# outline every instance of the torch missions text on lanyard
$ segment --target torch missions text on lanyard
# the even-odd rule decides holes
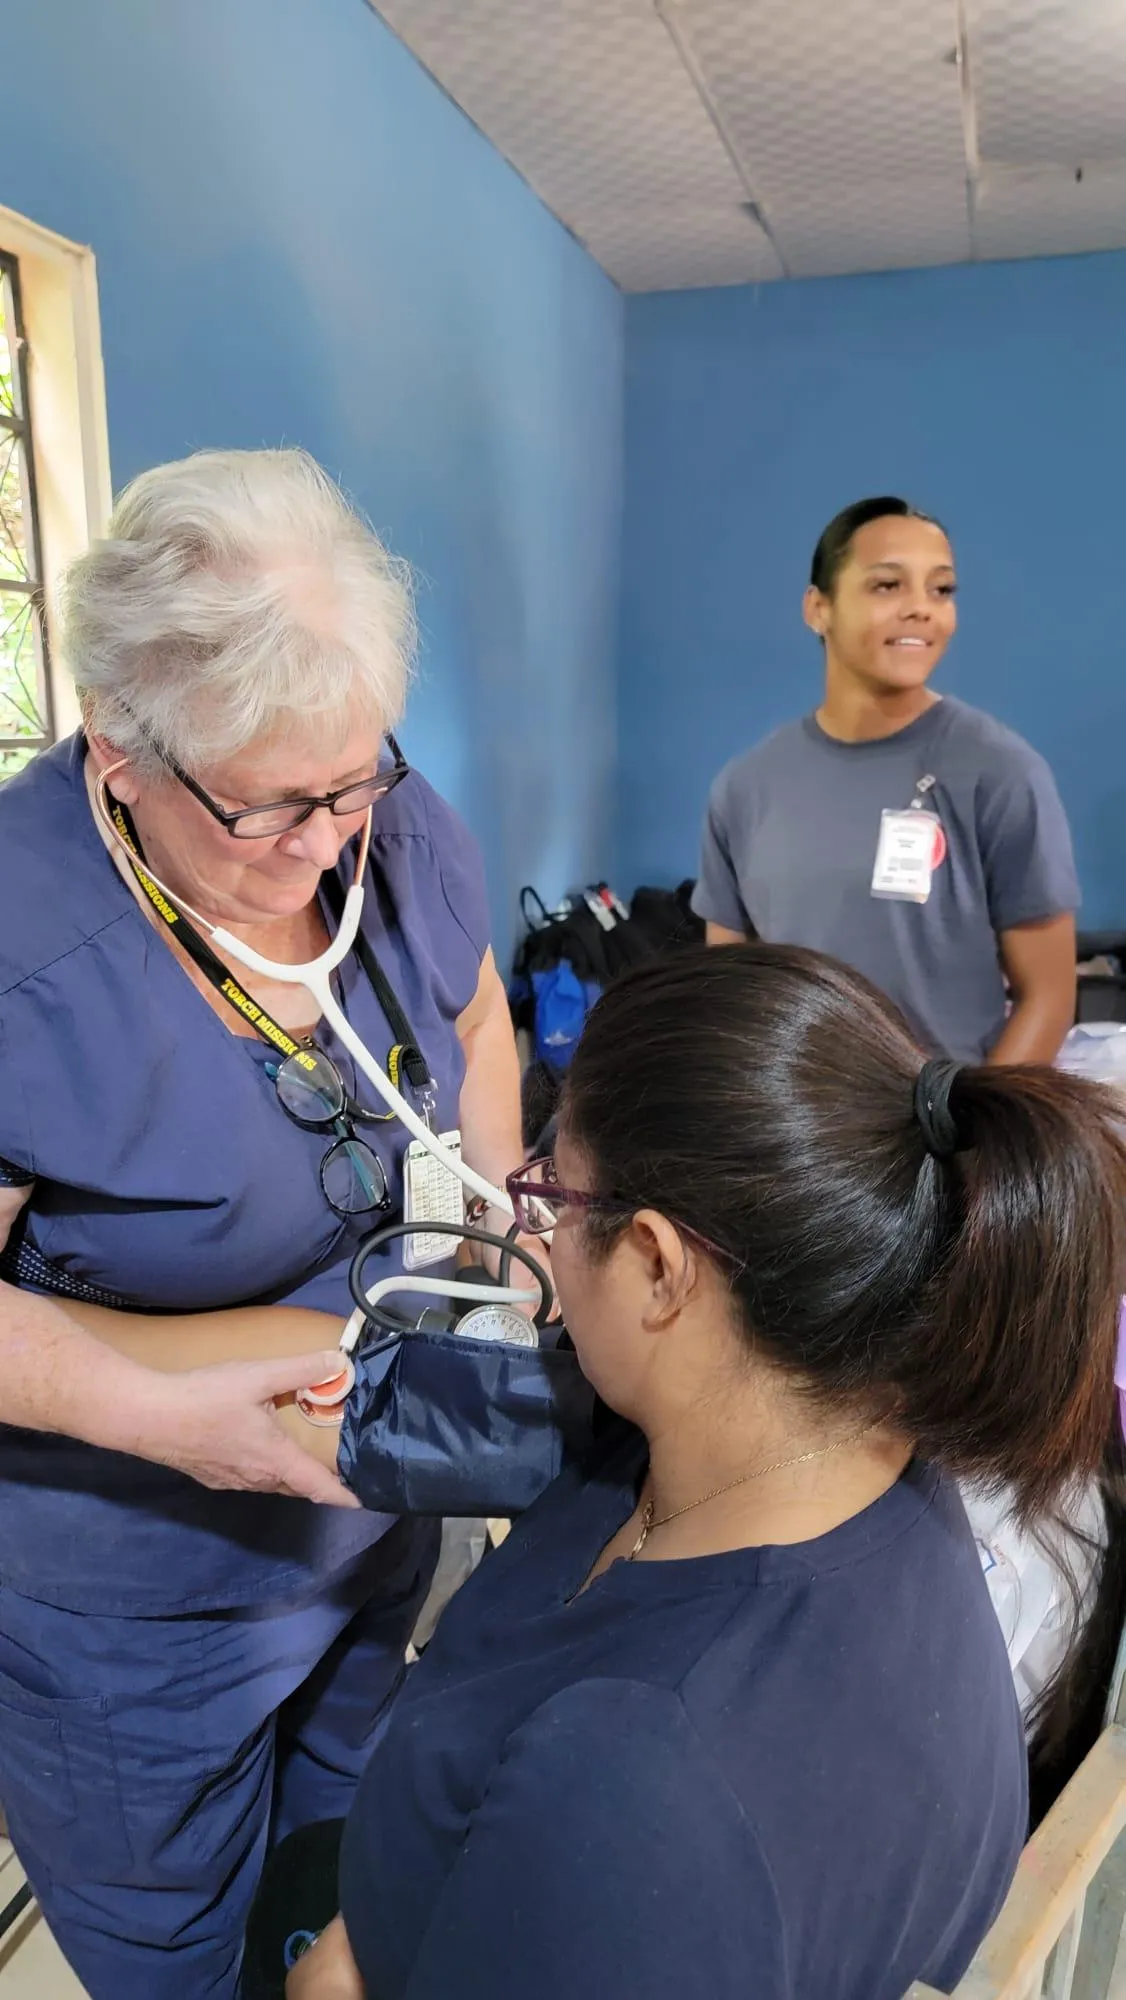
[[[928,803],[936,782],[932,774],[918,779],[910,806],[905,810],[883,810],[871,886],[873,897],[924,904],[929,900],[934,872],[946,855],[946,838],[941,822]]]

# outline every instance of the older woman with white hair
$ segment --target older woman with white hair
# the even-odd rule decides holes
[[[160,1312],[292,1301],[345,1315],[349,1258],[360,1235],[400,1205],[407,1133],[371,1097],[303,987],[230,973],[184,914],[188,906],[276,962],[307,963],[326,947],[369,809],[373,811],[363,947],[339,968],[339,998],[354,1027],[493,1185],[520,1159],[517,1058],[503,990],[491,955],[481,865],[467,830],[403,757],[394,738],[411,662],[412,614],[406,576],[310,458],[297,451],[205,453],[143,474],[120,498],[106,538],[73,567],[64,597],[65,639],[86,726],[0,790],[0,1236],[0,1419],[0,1802],[46,1917],[93,2000],[231,2000],[246,1916],[268,1842],[293,1826],[342,1812],[363,1766],[433,1567],[435,1524],[366,1515],[275,1423],[272,1398],[325,1377],[325,1358],[209,1367],[176,1378],[128,1361],[84,1334],[49,1295]],[[99,779],[113,834],[95,809]]]

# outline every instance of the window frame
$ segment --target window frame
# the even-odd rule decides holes
[[[12,306],[7,341],[13,372],[15,412],[10,416],[0,408],[0,437],[13,436],[20,451],[27,502],[24,542],[29,575],[27,581],[0,575],[0,591],[28,597],[38,633],[36,708],[43,725],[42,734],[7,735],[0,714],[0,753],[29,749],[35,754],[53,744],[57,735],[50,641],[46,610],[46,594],[36,461],[37,456],[30,386],[29,347],[23,310],[20,259],[0,241],[0,287],[5,286]]]
[[[18,265],[25,374],[21,386],[33,441],[37,525],[39,537],[38,577],[42,595],[41,632],[49,719],[57,740],[81,724],[80,703],[70,676],[63,667],[55,614],[57,587],[67,566],[105,532],[113,508],[96,262],[93,251],[0,204],[0,250]]]

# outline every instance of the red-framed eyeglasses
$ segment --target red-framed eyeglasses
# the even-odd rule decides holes
[[[548,1156],[534,1161],[506,1178],[506,1190],[513,1205],[514,1217],[522,1233],[545,1236],[551,1234],[565,1209],[570,1208],[628,1216],[637,1210],[638,1202],[562,1187],[557,1181],[554,1159]],[[709,1254],[729,1266],[738,1266],[741,1260],[696,1230],[678,1222],[674,1225],[683,1235]]]

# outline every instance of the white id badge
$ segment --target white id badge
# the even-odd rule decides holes
[[[874,897],[926,904],[931,891],[933,871],[943,856],[944,839],[941,823],[933,814],[913,808],[899,811],[885,809],[881,815],[880,831],[870,891]]]
[[[462,1182],[416,1139],[408,1147],[404,1162],[404,1220],[409,1223],[446,1222],[461,1226],[465,1215],[465,1192]],[[458,1247],[455,1237],[436,1232],[432,1234],[415,1234],[404,1239],[404,1271],[413,1272],[448,1259],[456,1253]],[[455,1130],[439,1136],[441,1145],[461,1158],[461,1133]]]

